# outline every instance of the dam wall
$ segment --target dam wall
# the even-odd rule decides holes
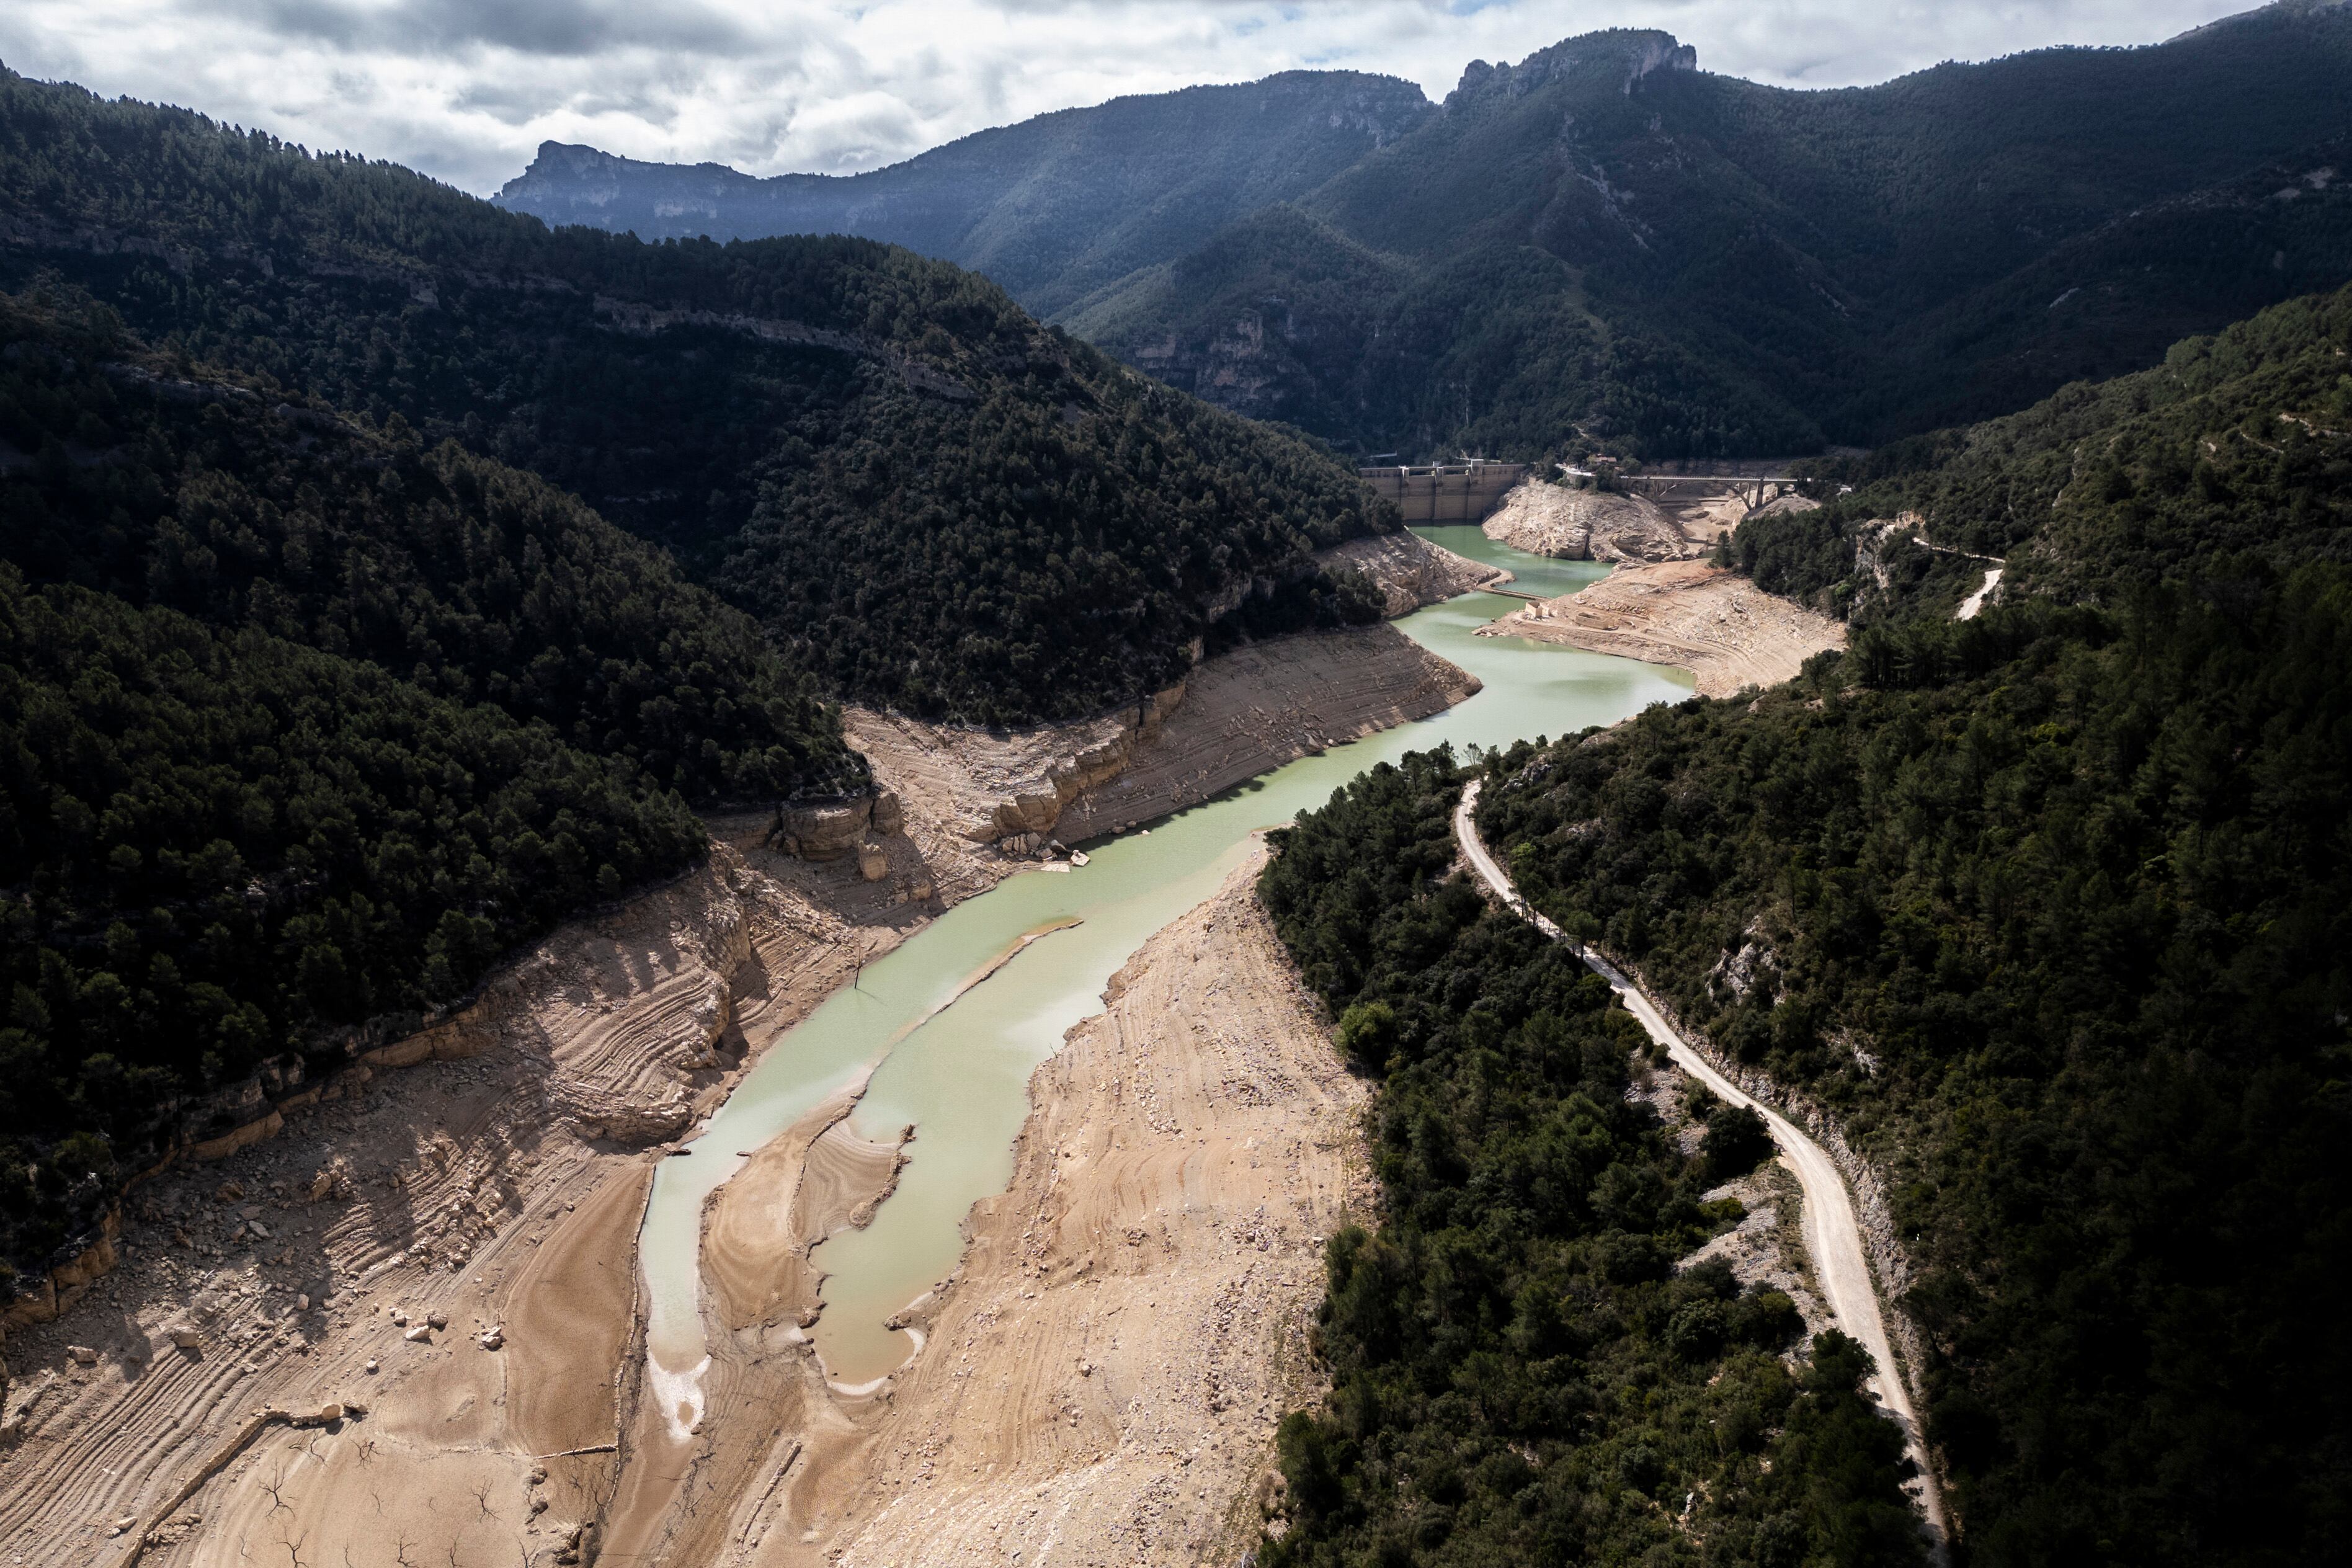
[[[1407,524],[1476,523],[1493,511],[1511,488],[1530,471],[1531,464],[1474,460],[1460,464],[1359,468],[1359,476],[1384,498],[1397,503]]]

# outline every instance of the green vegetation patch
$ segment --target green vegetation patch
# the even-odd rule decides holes
[[[1894,444],[1864,458],[1815,462],[1813,489],[1832,502],[1817,510],[1749,519],[1735,533],[1730,561],[1767,591],[1804,599],[1864,624],[1949,611],[1979,584],[1986,563],[1923,551],[1902,538],[1874,543],[1879,523],[1909,517],[1936,545],[2005,561],[2003,595],[2122,605],[2156,584],[2203,575],[2222,557],[2237,561],[2230,574],[2279,571],[2315,559],[2352,563],[2352,287],[2277,306],[2214,335],[2178,342],[2157,367],[2102,384],[2077,384],[2014,416]]]
[[[1730,1121],[1704,1153],[1684,1153],[1628,1081],[1651,1071],[1648,1041],[1604,983],[1518,918],[1492,910],[1453,865],[1450,816],[1466,773],[1441,752],[1377,767],[1281,835],[1259,890],[1304,975],[1337,1015],[1341,1047],[1379,1083],[1370,1129],[1383,1203],[1377,1233],[1350,1227],[1332,1238],[1318,1342],[1335,1381],[1325,1407],[1287,1416],[1277,1435],[1287,1515],[1258,1560],[1266,1565],[1599,1562],[1863,1564],[1921,1561],[1924,1541],[1902,1491],[1902,1434],[1858,1392],[1868,1358],[1834,1331],[1793,1354],[1803,1327],[1786,1295],[1741,1288],[1719,1261],[1677,1271],[1675,1264],[1726,1222],[1722,1205],[1699,1201],[1720,1167],[1754,1155]]]
[[[1571,931],[1605,942],[1722,1050],[1825,1105],[1881,1175],[1916,1275],[1902,1306],[1926,1335],[1928,1422],[1975,1563],[2251,1563],[2317,1561],[2334,1550],[2352,1489],[2352,1364],[2336,1324],[2352,1257],[2352,294],[2295,302],[2173,352],[2162,367],[1894,453],[1833,507],[1744,523],[1734,544],[1763,586],[1851,604],[1862,624],[1852,647],[1755,701],[1691,701],[1604,732],[1503,754],[1480,815],[1526,893]],[[1915,510],[1937,542],[2006,556],[2001,604],[1966,623],[1948,618],[1985,563],[1882,542],[1886,580],[1853,563],[1868,519]]]

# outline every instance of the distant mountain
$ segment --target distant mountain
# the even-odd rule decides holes
[[[2116,374],[2158,359],[2170,341],[2352,277],[2352,161],[2346,145],[2352,16],[2333,8],[2269,10],[2148,49],[2048,50],[1976,66],[1948,65],[1873,89],[1799,93],[1705,74],[1666,34],[1606,33],[1571,40],[1507,68],[1474,66],[1436,117],[1298,202],[1297,218],[1250,226],[1062,313],[1071,329],[1178,385],[1371,449],[1467,447],[1525,456],[1583,434],[1655,457],[1814,449],[1826,441],[1858,444],[2020,407],[2070,380]],[[1390,287],[1329,290],[1323,280],[1364,255],[1381,258]]]
[[[1269,631],[1362,610],[1313,565],[1314,550],[1393,523],[1394,514],[1328,452],[1153,383],[1031,318],[987,279],[871,241],[841,237],[653,243],[512,215],[389,164],[318,155],[176,111],[0,74],[0,289],[87,290],[152,341],[382,422],[394,416],[573,490],[607,518],[677,551],[691,574],[758,618],[786,657],[836,695],[974,721],[1012,722],[1096,713],[1180,678],[1223,614]]]
[[[667,170],[551,147],[501,200],[544,216],[664,233],[857,227],[988,272],[1029,307],[1155,375],[1238,412],[1292,422],[1359,452],[1469,447],[1519,457],[1591,442],[1656,457],[1817,450],[1826,440],[1859,444],[2020,408],[2072,379],[2110,376],[2153,362],[2173,340],[2352,277],[2351,16],[2340,4],[2292,0],[2147,48],[2043,50],[1978,65],[1946,65],[1869,89],[1797,92],[1700,72],[1694,50],[1659,31],[1595,32],[1502,67],[1475,62],[1439,108],[1381,79],[1299,76],[1208,93],[1179,156],[1130,126],[1171,123],[1191,93],[1048,116],[850,180],[752,181],[715,169]],[[1280,85],[1290,112],[1216,113]],[[1344,81],[1358,119],[1342,127],[1316,118]]]
[[[1202,238],[1260,206],[1303,195],[1428,119],[1434,109],[1412,83],[1352,72],[1288,72],[1246,85],[1198,87],[1167,94],[1122,98],[977,133],[887,168],[845,177],[793,174],[761,180],[714,164],[685,166],[642,163],[552,141],[496,201],[555,224],[586,224],[650,238],[836,233],[888,241],[986,273],[1038,314],[1050,313],[1091,289],[1193,247]]]

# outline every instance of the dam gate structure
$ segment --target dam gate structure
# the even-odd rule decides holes
[[[1472,459],[1456,465],[1362,467],[1357,472],[1380,496],[1397,503],[1407,524],[1477,523],[1496,509],[1505,495],[1530,471],[1531,465]]]

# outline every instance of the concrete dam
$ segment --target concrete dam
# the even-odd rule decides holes
[[[1505,495],[1530,471],[1530,464],[1472,460],[1458,465],[1360,467],[1358,475],[1381,496],[1397,503],[1407,524],[1476,523],[1496,509]]]

